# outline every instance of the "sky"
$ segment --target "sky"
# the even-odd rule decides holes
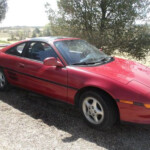
[[[8,0],[8,10],[6,14],[6,18],[0,23],[0,27],[18,26],[42,26],[46,25],[49,21],[48,20],[47,14],[45,12],[45,8],[44,6],[46,2],[49,2],[53,10],[57,10],[57,0]],[[146,22],[136,21],[137,24],[141,24]],[[149,20],[148,23],[150,23]]]
[[[17,26],[43,26],[47,24],[48,22],[48,18],[46,13],[45,12],[45,8],[44,6],[46,2],[49,2],[54,10],[57,9],[57,0],[8,0],[8,11],[7,11],[5,19],[0,23],[0,27]]]

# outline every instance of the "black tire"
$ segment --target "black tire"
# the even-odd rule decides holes
[[[118,116],[118,111],[115,102],[106,94],[102,92],[91,91],[87,91],[80,96],[80,100],[79,104],[80,110],[86,123],[90,126],[97,129],[101,129],[106,130],[104,129],[109,129],[117,122]],[[102,115],[99,114],[97,115],[96,112],[94,117],[92,115],[94,115],[94,112],[91,113],[91,110],[93,108],[87,108],[94,104],[93,103],[94,101],[96,102],[96,106],[99,113],[99,110],[103,112]],[[87,105],[85,102],[88,98],[89,98],[89,99],[88,103],[89,103],[90,103],[90,98],[93,98],[93,100],[91,100],[91,104],[87,106],[84,105]],[[96,115],[99,122],[100,123],[96,122],[94,118]],[[94,123],[90,121],[94,120]],[[95,110],[94,107],[93,110]],[[87,111],[87,113],[84,112]],[[88,112],[90,111],[90,113]],[[95,124],[96,123],[98,124]]]
[[[8,90],[9,86],[7,79],[4,73],[3,69],[0,69],[0,91],[3,91]]]

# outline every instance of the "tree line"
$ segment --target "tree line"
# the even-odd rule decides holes
[[[21,40],[28,38],[39,37],[47,36],[51,36],[49,25],[44,26],[46,27],[38,27],[40,28],[36,27],[32,27],[31,29],[26,27],[27,28],[23,28],[19,30],[20,29],[13,31],[9,31],[10,37],[8,40],[10,41]],[[32,29],[33,28],[35,29]]]
[[[0,28],[0,35],[5,35],[9,38],[6,39],[9,41],[15,41],[22,40],[27,38],[38,37],[47,36],[51,36],[50,30],[50,26],[48,25],[44,26],[46,27],[32,27],[22,26],[12,27],[8,27]]]

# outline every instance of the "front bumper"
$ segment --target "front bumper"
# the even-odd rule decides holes
[[[146,108],[145,107],[141,105],[141,106],[129,104],[121,103],[122,102],[117,102],[118,108],[119,108],[120,116],[120,120],[123,121],[134,123],[145,124],[150,124],[150,109]]]

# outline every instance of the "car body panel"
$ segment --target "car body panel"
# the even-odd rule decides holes
[[[119,109],[120,115],[120,120],[127,122],[135,123],[146,124],[150,124],[150,110],[144,107],[140,106],[133,105],[121,103],[117,103]]]

